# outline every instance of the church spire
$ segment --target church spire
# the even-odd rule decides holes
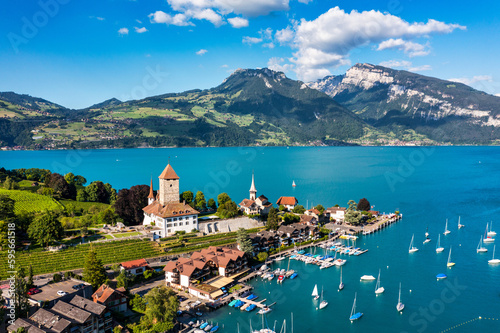
[[[151,177],[150,189],[149,196],[148,194],[148,199],[154,199],[153,186],[153,181]]]
[[[250,200],[254,200],[256,199],[256,195],[257,191],[255,186],[254,177],[254,173],[252,170],[252,180],[251,187],[249,193],[250,191]]]

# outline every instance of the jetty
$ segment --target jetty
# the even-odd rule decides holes
[[[389,218],[384,219],[373,224],[368,225],[364,227],[363,226],[362,233],[364,235],[368,235],[376,232],[398,221],[402,218],[402,214],[397,215],[393,214],[389,216],[387,217]]]

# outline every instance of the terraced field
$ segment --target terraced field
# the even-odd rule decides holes
[[[0,195],[6,195],[15,201],[14,209],[16,214],[17,214],[23,211],[30,212],[37,212],[46,210],[50,210],[63,209],[64,207],[51,197],[46,196],[34,193],[28,191],[16,190],[8,190],[0,188]]]
[[[83,268],[85,256],[90,249],[90,245],[80,245],[56,252],[44,251],[40,249],[33,251],[16,251],[16,263],[27,269],[31,263],[35,275]],[[141,258],[149,258],[159,256],[165,253],[154,243],[147,240],[124,240],[97,244],[92,244],[97,253],[98,258],[102,260],[104,264],[118,263]],[[0,265],[0,279],[5,279],[7,276],[8,265]],[[7,263],[7,251],[0,251],[0,262]]]

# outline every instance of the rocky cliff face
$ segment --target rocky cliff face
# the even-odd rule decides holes
[[[397,117],[397,124],[404,123],[411,126],[416,124],[421,125],[436,126],[446,122],[459,120],[469,126],[491,127],[495,133],[500,126],[500,98],[474,89],[463,84],[425,76],[405,71],[396,70],[369,64],[357,64],[348,70],[344,75],[334,76],[328,76],[315,82],[308,83],[309,87],[323,91],[340,103],[373,124],[386,125],[391,124]]]

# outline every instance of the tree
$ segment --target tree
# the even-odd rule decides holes
[[[219,207],[223,205],[227,202],[231,201],[231,199],[228,194],[224,192],[224,193],[219,194],[217,198],[218,205]]]
[[[117,283],[117,287],[123,287],[126,289],[127,289],[131,286],[135,279],[135,276],[129,272],[123,269],[121,269],[120,273],[116,278]]]
[[[88,200],[88,196],[86,190],[82,188],[77,190],[76,201],[83,202],[87,202]]]
[[[135,294],[133,298],[130,301],[130,306],[131,306],[133,310],[138,311],[143,313],[144,312],[146,308],[146,304],[143,298],[139,294]]]
[[[237,215],[238,215],[239,211],[237,206],[235,202],[230,200],[231,201],[227,201],[223,204],[219,206],[217,210],[217,214],[221,219],[231,218]]]
[[[145,185],[137,185],[132,187],[129,189],[123,189],[118,192],[117,200],[114,204],[115,211],[123,220],[126,225],[137,225],[142,223],[144,217],[142,209],[147,205],[147,197],[149,193],[149,186]]]
[[[305,211],[305,209],[303,205],[298,205],[294,207],[293,212],[299,214],[303,214]]]
[[[19,187],[17,183],[9,176],[7,176],[5,181],[4,184],[4,188],[8,190],[13,190],[18,188]]]
[[[160,286],[152,289],[143,297],[146,304],[145,314],[141,319],[137,332],[162,332],[171,330],[174,326],[174,323],[179,306],[179,302],[175,293],[173,290],[164,286]]]
[[[272,207],[269,212],[266,225],[266,230],[276,230],[279,228],[277,210],[273,207]]]
[[[267,260],[268,256],[269,256],[267,252],[259,252],[257,256],[257,259],[261,262],[265,262]]]
[[[47,211],[43,213],[36,216],[33,221],[30,225],[28,229],[28,234],[31,239],[41,246],[48,246],[51,241],[59,240],[63,237],[64,231],[61,223],[58,218],[57,214],[51,211]]]
[[[195,202],[195,208],[201,211],[206,210],[207,203],[206,202],[203,192],[199,191],[196,193]]]
[[[83,272],[83,276],[84,280],[92,285],[95,290],[100,286],[106,281],[106,272],[101,260],[97,256],[95,249],[91,247],[85,258]]]
[[[107,198],[108,198],[106,203],[112,204],[116,201],[117,197],[117,193],[115,189],[113,188],[112,188],[111,184],[107,183],[103,185],[104,186],[106,190],[107,194]]]
[[[65,173],[64,178],[68,184],[75,184],[75,175],[71,172],[70,172],[66,174]]]
[[[115,326],[113,329],[113,333],[121,333],[122,331],[122,327],[120,326]]]
[[[63,176],[57,173],[52,173],[48,178],[47,176],[46,185],[53,189],[56,194],[60,195],[61,196],[59,197],[72,199],[72,193],[71,193],[73,188],[70,188],[69,184],[68,184]]]
[[[20,318],[27,317],[29,310],[29,304],[27,296],[27,292],[28,290],[24,272],[23,268],[19,267],[14,275],[14,289],[13,287],[14,292],[12,296],[12,300],[14,304],[14,309],[16,318]]]
[[[27,288],[29,289],[34,287],[33,275],[33,271],[31,263],[29,266],[28,273]]]
[[[115,211],[112,207],[108,207],[108,208],[104,210],[99,213],[98,218],[99,222],[103,224],[112,225],[116,224],[118,216],[115,212]]]
[[[189,191],[185,191],[181,193],[180,198],[181,201],[185,201],[187,203],[185,204],[191,205],[193,201],[193,192]]]
[[[280,212],[286,211],[287,210],[285,206],[283,205],[279,205],[279,208],[278,208]]]
[[[360,199],[357,205],[357,210],[360,211],[369,211],[371,208],[371,206],[369,202],[366,198],[361,198],[363,199]]]
[[[237,242],[240,250],[248,254],[249,255],[253,255],[253,247],[252,242],[249,237],[248,234],[247,230],[243,228],[239,228],[237,232]]]
[[[109,203],[109,194],[107,188],[106,188],[104,183],[100,181],[95,181],[91,183],[85,188],[88,197],[88,201],[92,202]]]
[[[320,215],[323,214],[323,213],[325,209],[321,204],[319,204],[314,208],[317,209],[320,213]]]
[[[207,207],[213,210],[216,210],[217,208],[215,200],[212,198],[211,198],[208,200]]]
[[[348,207],[345,213],[344,221],[349,224],[356,225],[360,223],[362,216],[361,212],[358,211],[356,206],[356,202],[354,200],[350,200],[348,203]]]
[[[74,184],[78,186],[83,186],[87,181],[83,176],[79,175],[77,175],[74,180]]]
[[[9,197],[5,195],[0,195],[0,220],[9,220],[15,217],[14,209],[15,201]]]

